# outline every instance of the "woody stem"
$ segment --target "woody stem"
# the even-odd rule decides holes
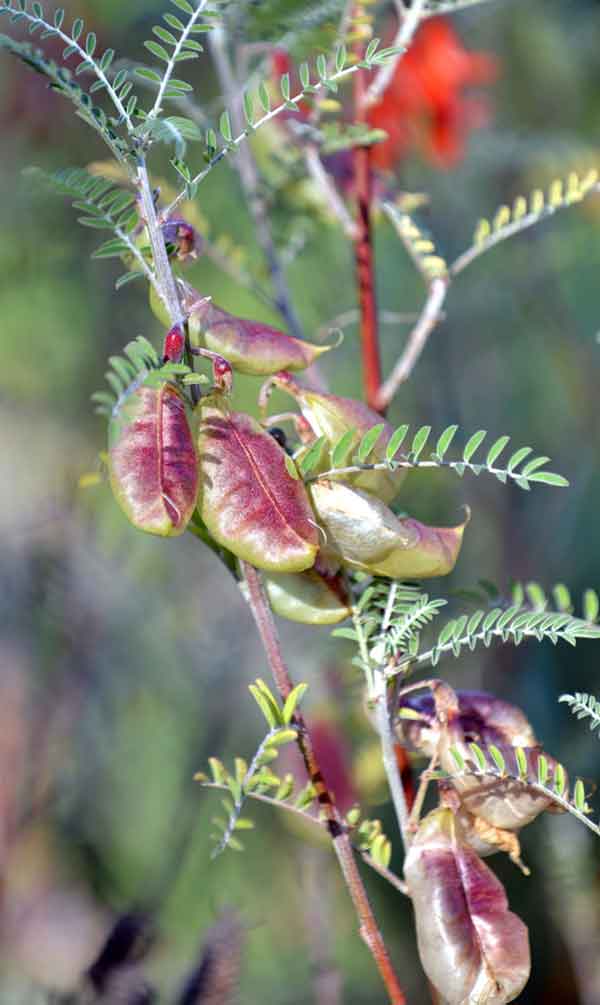
[[[306,721],[300,712],[296,711],[292,723],[298,735],[297,741],[310,781],[314,787],[343,877],[359,920],[361,937],[371,953],[387,991],[391,1005],[405,1005],[406,999],[395,973],[382,935],[375,917],[359,872],[348,833],[338,812],[320,769]],[[293,682],[288,669],[284,661],[276,628],[260,575],[256,568],[246,562],[242,562],[246,598],[256,624],[279,696],[284,701],[293,689]]]

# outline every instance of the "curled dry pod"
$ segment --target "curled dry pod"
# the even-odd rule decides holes
[[[266,589],[273,611],[280,616],[299,623],[317,625],[326,625],[337,624],[350,616],[349,600],[344,591],[340,577],[326,577],[313,569],[300,573],[266,574],[264,581]]]
[[[115,498],[132,524],[139,529],[162,536],[175,536],[183,533],[195,508],[198,489],[198,468],[193,438],[188,421],[183,397],[173,385],[166,382],[157,387],[141,387],[129,396],[109,425],[109,466],[110,480]]]
[[[276,386],[292,395],[298,403],[303,415],[310,425],[317,438],[323,436],[334,446],[351,428],[357,430],[354,439],[348,446],[348,463],[352,464],[352,457],[365,433],[376,426],[383,425],[383,430],[368,457],[369,463],[384,462],[386,449],[394,429],[377,413],[361,402],[330,394],[321,393],[302,386],[287,373],[279,373],[273,382]],[[388,504],[394,499],[406,474],[403,469],[394,471],[366,471],[350,475],[341,476],[346,483],[370,492]],[[328,457],[327,463],[316,469],[323,471],[332,466]]]
[[[327,538],[326,552],[338,553],[345,566],[392,578],[426,578],[447,574],[453,569],[460,549],[465,524],[452,528],[430,528],[411,518],[399,519],[380,499],[369,493],[332,480],[320,479],[311,484],[311,493],[314,507]]]
[[[446,1005],[503,1005],[514,1000],[526,984],[530,971],[530,956],[528,932],[522,921],[509,910],[504,888],[495,875],[465,842],[459,824],[451,810],[443,808],[433,811],[423,820],[407,854],[404,871],[415,913],[419,954],[425,972]]]
[[[292,337],[265,323],[239,318],[208,301],[187,284],[179,284],[183,290],[182,307],[187,317],[191,345],[206,348],[224,357],[237,372],[254,375],[271,375],[282,369],[302,370],[309,366],[320,355],[330,350],[333,346],[317,346]]]
[[[300,572],[314,565],[318,543],[318,533],[313,513],[304,485],[288,471],[285,453],[275,440],[250,417],[244,413],[224,412],[213,404],[201,404],[198,449],[200,469],[200,514],[214,539],[237,556],[260,568],[277,572]]]
[[[532,727],[521,709],[491,694],[477,691],[457,690],[455,694],[458,704],[458,723],[465,739],[486,745],[503,743],[515,746],[531,747],[538,744]],[[403,743],[411,749],[431,758],[439,741],[442,726],[437,718],[432,693],[418,695],[407,695],[401,700],[398,712],[398,734]]]
[[[554,803],[551,798],[533,788],[527,780],[538,781],[538,761],[544,756],[552,775],[557,762],[543,752],[539,746],[521,747],[518,743],[499,741],[494,743],[504,759],[506,766],[506,776],[500,777],[489,754],[490,771],[481,770],[477,764],[477,771],[469,771],[468,764],[474,765],[474,755],[469,745],[471,739],[464,729],[457,694],[447,684],[439,683],[433,689],[436,717],[440,725],[437,747],[441,767],[450,774],[452,786],[459,795],[462,806],[475,817],[479,817],[493,827],[514,832],[531,822]],[[467,771],[457,773],[457,762],[451,750],[456,751],[467,765]],[[522,778],[516,754],[517,745],[522,750],[526,768]],[[511,736],[513,741],[524,731],[522,727]]]

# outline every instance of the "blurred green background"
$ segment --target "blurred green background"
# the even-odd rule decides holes
[[[0,1002],[33,1002],[40,986],[68,989],[93,957],[114,916],[135,906],[151,911],[159,936],[146,964],[148,975],[170,995],[197,956],[203,934],[226,907],[240,911],[245,931],[239,1002],[364,1005],[385,1000],[328,847],[308,844],[277,812],[255,807],[244,855],[229,851],[211,863],[211,816],[220,809],[218,795],[202,791],[191,779],[210,756],[253,755],[263,727],[246,685],[267,669],[239,590],[215,558],[190,536],[165,542],[131,530],[104,484],[82,490],[78,483],[105,447],[105,422],[93,412],[89,395],[103,385],[107,357],[140,332],[160,345],[161,331],[140,284],[113,292],[120,265],[89,260],[98,235],[79,228],[67,202],[37,187],[22,171],[28,164],[53,169],[105,157],[101,143],[43,83],[0,51],[0,115],[3,185],[0,201],[0,308],[3,362],[0,372],[0,614],[0,859],[4,876],[0,916]],[[449,582],[431,582],[430,593],[472,587],[481,576],[505,588],[512,579],[568,584],[574,597],[600,582],[598,376],[600,372],[599,251],[600,199],[596,196],[492,251],[460,276],[447,298],[447,315],[389,412],[392,423],[431,424],[436,431],[455,421],[468,434],[481,428],[552,457],[552,469],[569,477],[571,489],[503,487],[493,479],[411,474],[400,505],[426,522],[454,522],[464,502],[473,510],[460,562]],[[454,18],[466,48],[496,54],[500,77],[488,91],[493,110],[489,125],[471,134],[463,163],[442,173],[415,156],[398,166],[398,187],[431,196],[421,217],[449,261],[469,245],[476,219],[553,178],[597,164],[600,117],[597,1],[497,0]],[[571,818],[547,816],[523,834],[524,857],[534,872],[527,880],[498,857],[493,864],[508,886],[511,905],[531,927],[533,974],[520,1002],[599,1003],[600,859],[598,842]],[[484,687],[524,706],[547,749],[585,779],[600,778],[599,743],[556,702],[562,691],[599,691],[597,652],[590,641],[571,649],[533,644],[467,654],[443,669],[456,686]],[[332,222],[308,212],[291,184],[283,183],[274,140],[257,139],[257,153],[269,179],[278,181],[271,212],[276,240],[291,260],[286,272],[307,338],[356,304],[351,249]],[[280,624],[292,675],[309,683],[306,713],[340,728],[370,816],[380,816],[392,838],[395,824],[382,795],[350,648],[326,632]],[[223,163],[199,190],[198,203],[220,252],[268,286],[268,278],[232,163]],[[87,0],[67,10],[84,15],[103,45],[142,59],[142,44],[163,8],[154,1]],[[254,41],[293,40],[295,54],[306,53],[306,35],[322,5],[278,2],[230,5],[230,26]],[[374,875],[365,877],[411,1003],[428,1001],[415,953],[410,905]],[[378,303],[388,312],[414,312],[422,302],[424,287],[389,225],[380,219],[376,231]],[[230,311],[276,322],[278,317],[204,255],[188,272],[192,283]],[[342,349],[323,358],[322,373],[337,393],[361,395],[357,328],[350,326]],[[208,56],[191,70],[209,116],[222,107]],[[402,348],[407,326],[381,327],[386,372]],[[256,384],[241,377],[236,390],[246,408],[255,400]],[[158,154],[158,174],[168,171],[166,155]]]

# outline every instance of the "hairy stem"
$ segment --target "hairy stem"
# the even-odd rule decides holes
[[[406,999],[395,973],[384,941],[373,912],[355,860],[352,846],[319,767],[307,725],[301,713],[296,711],[291,723],[298,732],[298,744],[310,780],[314,787],[343,877],[355,908],[360,924],[360,934],[372,955],[386,988],[392,1005],[404,1005]],[[274,621],[262,583],[259,572],[248,563],[242,562],[248,602],[261,638],[271,672],[281,699],[285,701],[294,686],[283,657]]]
[[[237,151],[237,167],[240,180],[256,229],[256,238],[264,254],[273,283],[276,307],[294,337],[302,338],[302,330],[291,300],[291,296],[273,238],[266,206],[260,191],[260,179],[252,151],[247,144],[242,144]],[[227,52],[225,31],[220,25],[210,33],[209,40],[224,99],[231,110],[232,121],[237,134],[243,132],[245,126],[240,105],[241,86],[237,80]]]
[[[176,283],[171,268],[162,231],[158,221],[155,204],[147,169],[145,158],[140,156],[138,160],[137,181],[141,202],[143,216],[147,229],[153,257],[156,287],[162,301],[168,312],[173,325],[181,324],[184,320],[179,299]]]

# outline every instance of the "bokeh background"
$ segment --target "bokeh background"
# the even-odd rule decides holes
[[[103,383],[107,357],[140,332],[158,344],[162,333],[140,284],[113,291],[119,263],[90,261],[97,234],[79,228],[69,205],[23,172],[31,164],[50,170],[105,157],[101,144],[42,81],[0,51],[0,129],[3,179],[0,200],[0,534],[0,850],[3,874],[0,907],[0,1002],[50,1002],[47,990],[71,990],[119,913],[137,908],[151,915],[157,936],[143,967],[169,1001],[198,956],[203,937],[226,909],[238,911],[245,931],[238,996],[241,1003],[363,1005],[384,999],[328,848],[300,833],[278,812],[254,806],[244,854],[229,851],[211,862],[211,817],[220,810],[219,798],[191,781],[210,756],[253,755],[263,727],[246,686],[267,669],[238,588],[214,556],[191,537],[163,542],[131,530],[103,482],[81,488],[81,475],[97,471],[106,427],[89,398]],[[568,583],[574,598],[600,581],[598,376],[600,372],[600,199],[596,196],[492,251],[466,271],[449,293],[446,317],[390,411],[390,421],[510,434],[516,447],[529,444],[571,480],[570,490],[537,487],[529,493],[483,478],[411,474],[400,505],[426,522],[452,522],[465,502],[474,511],[461,558],[450,582],[431,582],[431,593],[471,588],[482,577],[506,589],[511,580]],[[423,148],[406,150],[394,165],[394,189],[429,194],[420,218],[449,260],[469,245],[476,219],[553,178],[597,164],[600,80],[597,47],[600,12],[594,0],[497,0],[452,19],[465,49],[495,56],[498,78],[485,87],[487,114],[451,167],[435,163]],[[523,836],[524,855],[534,873],[526,880],[506,861],[494,860],[516,910],[530,926],[534,969],[521,1003],[600,1003],[600,858],[598,842],[572,818],[540,818]],[[466,654],[443,669],[455,686],[482,686],[524,706],[547,749],[585,779],[600,778],[599,742],[556,701],[564,691],[600,691],[594,642],[574,648],[533,644]],[[280,131],[256,140],[276,237],[304,331],[313,339],[339,314],[356,308],[351,248],[327,213],[314,213],[296,163],[281,163],[287,138]],[[395,835],[348,645],[323,631],[280,624],[292,675],[309,683],[306,713],[334,736],[365,807]],[[269,280],[235,171],[229,162],[214,171],[197,196],[216,256],[203,255],[188,273],[193,284],[233,312],[277,322],[277,315],[215,263],[215,257],[267,287]],[[341,6],[278,2],[230,4],[230,26],[237,37],[256,42],[285,42],[296,57],[329,40]],[[68,2],[68,14],[82,13],[103,44],[136,58],[163,8],[153,0]],[[428,1001],[415,953],[409,903],[374,875],[365,877],[411,1003]],[[381,219],[376,230],[378,295],[385,312],[417,310],[425,289],[388,223]],[[337,393],[361,395],[357,329],[350,324],[343,347],[323,360],[322,373]],[[220,93],[207,56],[190,71],[208,117],[221,110]],[[390,369],[404,342],[407,326],[390,322],[381,328],[385,368]],[[237,400],[252,408],[257,384],[239,378]],[[167,155],[157,154],[157,174],[168,172]]]

